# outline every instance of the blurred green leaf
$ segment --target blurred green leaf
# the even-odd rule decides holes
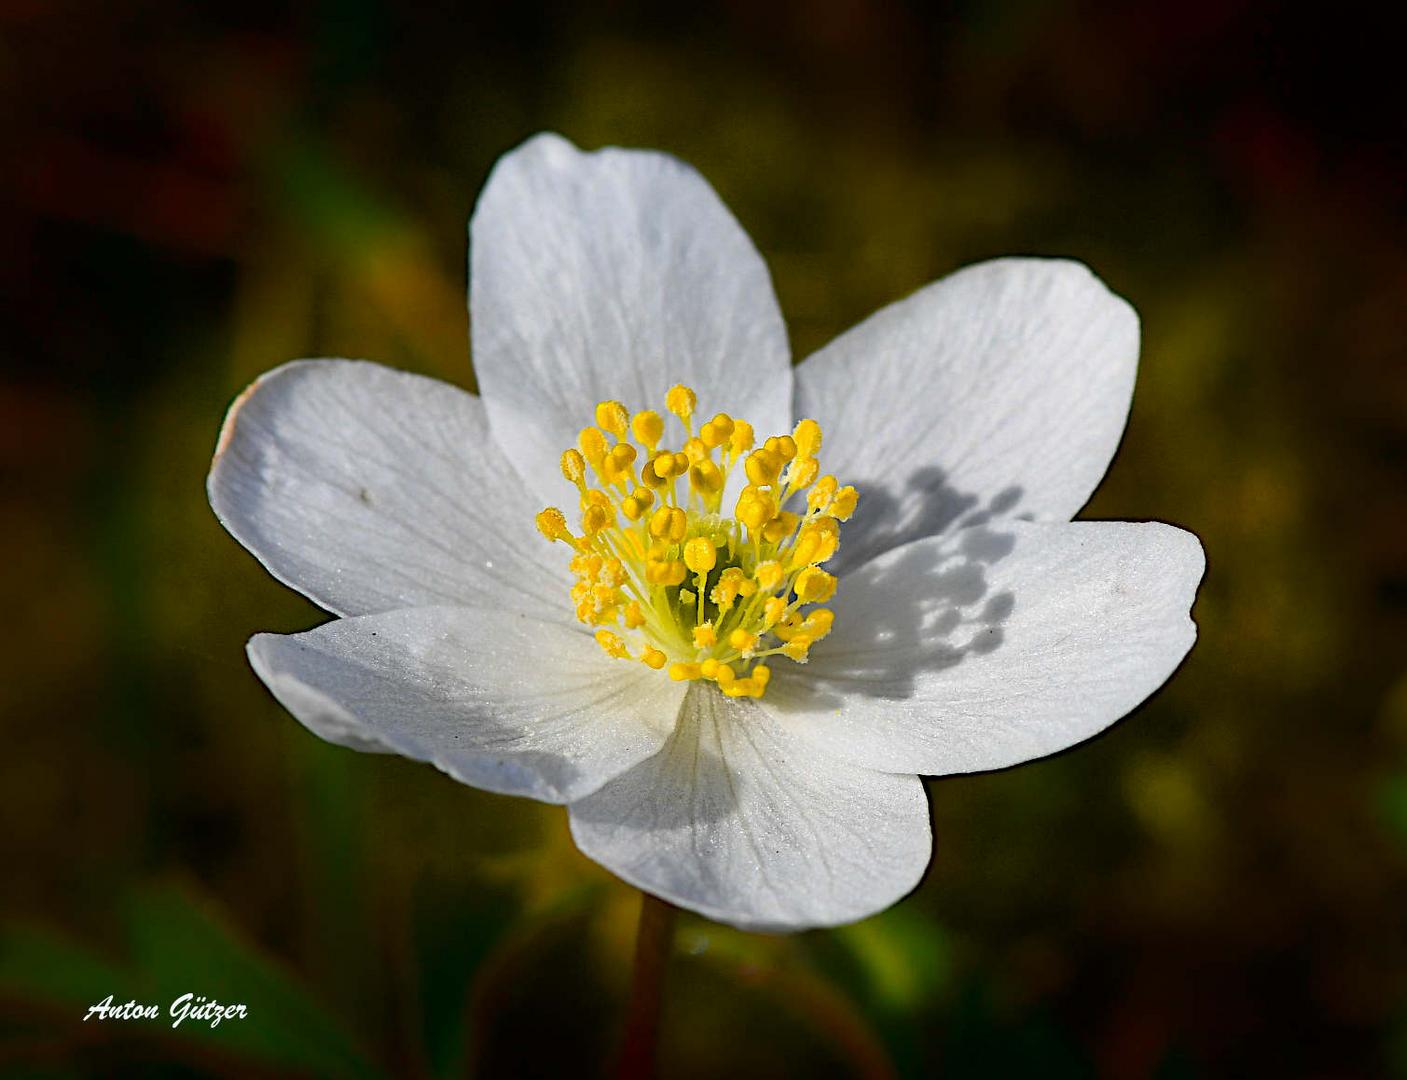
[[[215,1050],[219,1055],[320,1076],[358,1078],[378,1075],[345,1027],[290,974],[248,941],[207,903],[178,886],[160,885],[136,889],[122,905],[128,940],[129,963],[113,964],[89,947],[51,929],[17,922],[0,929],[0,990],[29,1004],[54,1007],[81,1024],[86,1008],[112,995],[115,1005],[130,1000],[159,1006],[163,1017],[156,1021],[136,1021],[122,1033]],[[218,1022],[188,1018],[177,1024],[170,1012],[172,1003],[186,993],[224,1005],[243,1004],[248,1017]]]
[[[1378,802],[1380,811],[1387,824],[1397,838],[1407,847],[1407,772],[1390,777],[1384,782],[1379,790]]]
[[[249,1020],[223,1023],[215,1028],[189,1020],[172,1030],[185,1038],[219,1045],[281,1066],[311,1070],[322,1076],[359,1077],[375,1075],[350,1033],[288,973],[240,935],[208,905],[176,887],[158,886],[137,891],[126,907],[135,966],[161,1002],[167,1003],[187,992],[248,1006]]]
[[[280,145],[269,161],[269,180],[277,192],[276,204],[314,233],[327,248],[346,258],[359,258],[403,229],[400,219],[350,170],[342,166],[315,140],[302,136]]]
[[[87,1006],[132,983],[134,978],[126,971],[103,958],[90,948],[46,927],[12,922],[0,929],[0,991],[20,999],[66,1006]]]
[[[948,983],[952,970],[948,943],[940,928],[923,915],[907,907],[895,907],[875,917],[838,929],[835,936],[858,966],[869,997],[882,1008],[899,1011],[915,1009],[933,998]]]

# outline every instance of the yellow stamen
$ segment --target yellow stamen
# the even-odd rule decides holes
[[[666,398],[666,406],[669,411],[680,418],[687,426],[697,403],[697,396],[693,390],[682,384],[677,384],[668,391]]]
[[[540,532],[550,540],[562,540],[569,541],[573,538],[567,528],[565,517],[560,510],[554,507],[549,507],[540,512],[535,519],[536,525]]]
[[[841,521],[847,521],[853,514],[858,504],[858,494],[855,488],[848,486],[839,489],[832,501],[829,510],[832,516]]]
[[[814,419],[804,419],[798,422],[793,432],[793,437],[797,453],[802,458],[814,458],[821,448],[822,442],[822,433],[819,425]]]
[[[578,441],[586,461],[594,468],[599,469],[607,450],[604,434],[596,427],[587,427],[580,432]]]
[[[617,634],[611,631],[602,629],[596,632],[595,639],[602,649],[611,657],[624,659],[629,658],[629,652],[623,639]]]
[[[573,484],[581,485],[585,478],[586,464],[582,454],[574,449],[568,449],[561,455],[561,470],[565,478]]]
[[[767,448],[749,454],[745,464],[745,472],[750,482],[759,486],[767,486],[775,483],[785,462],[777,452]]]
[[[653,451],[662,437],[665,423],[659,413],[652,410],[645,410],[635,414],[631,423],[632,431],[637,441],[644,445],[648,450]]]
[[[821,428],[813,419],[802,419],[793,430],[758,442],[751,424],[721,411],[695,429],[697,395],[681,383],[666,394],[665,410],[680,419],[685,430],[677,449],[662,447],[666,424],[661,412],[646,409],[632,414],[620,400],[598,402],[592,424],[578,432],[577,445],[561,454],[561,472],[580,494],[581,536],[573,535],[561,510],[550,506],[535,517],[538,530],[549,540],[560,540],[572,546],[570,602],[607,656],[634,660],[677,681],[709,680],[730,697],[762,697],[771,671],[757,659],[780,655],[804,664],[813,645],[832,631],[834,613],[821,605],[836,595],[836,577],[820,568],[838,549],[840,523],[854,513],[859,495],[820,470]],[[736,468],[743,472],[743,485],[729,518],[720,498]]]
[[[627,426],[628,414],[625,408],[620,402],[611,400],[599,403],[596,407],[595,414],[596,424],[602,429],[620,438],[625,437]]]
[[[834,576],[816,567],[808,567],[799,574],[794,585],[794,593],[804,603],[821,603],[830,599],[835,593],[837,580]]]
[[[736,420],[730,440],[730,447],[734,456],[740,456],[752,448],[754,444],[754,430],[751,424],[744,420]]]
[[[688,568],[695,573],[706,573],[716,567],[717,557],[717,551],[711,539],[702,536],[689,540],[684,546],[684,560]]]

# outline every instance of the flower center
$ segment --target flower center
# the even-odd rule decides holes
[[[580,490],[580,536],[572,534],[562,511],[552,506],[537,514],[536,525],[549,540],[565,542],[576,551],[569,565],[577,580],[571,591],[579,621],[596,628],[595,639],[608,656],[639,661],[678,680],[711,680],[728,696],[762,697],[771,674],[763,659],[778,654],[804,664],[811,646],[831,630],[833,611],[821,606],[834,595],[837,578],[819,567],[838,550],[839,524],[853,515],[858,497],[854,487],[840,487],[834,475],[821,475],[816,457],[823,435],[815,420],[802,419],[791,434],[770,437],[756,450],[752,424],[720,413],[694,431],[696,393],[679,384],[666,394],[666,407],[684,429],[681,450],[663,448],[666,420],[653,409],[630,414],[619,401],[605,401],[596,406],[596,425],[581,430],[577,448],[562,453],[561,472]],[[747,481],[729,518],[720,507],[728,478],[740,460]]]

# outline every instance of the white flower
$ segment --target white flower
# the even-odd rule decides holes
[[[1188,612],[1204,566],[1197,538],[1162,523],[1070,522],[1107,469],[1129,411],[1138,347],[1137,315],[1079,263],[1011,258],[969,267],[883,310],[794,369],[766,266],[737,223],[698,174],[666,155],[611,149],[585,155],[557,136],[540,136],[500,160],[471,225],[471,337],[481,396],[370,363],[313,359],[266,373],[229,410],[209,479],[210,501],[221,521],[275,576],[340,617],[302,635],[256,635],[247,648],[256,672],[303,725],[335,744],[427,760],[465,784],[567,805],[579,848],[630,883],[722,922],[773,930],[845,923],[881,910],[915,887],[931,855],[929,811],[919,776],[1002,768],[1088,739],[1128,712],[1170,676],[1196,637]],[[563,453],[595,419],[579,453]]]

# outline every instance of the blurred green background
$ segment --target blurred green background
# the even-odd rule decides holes
[[[889,912],[848,929],[769,939],[683,919],[665,1021],[663,1067],[667,1076],[1407,1076],[1407,222],[1399,27],[1360,7],[1193,3],[1137,7],[1021,0],[936,6],[887,2],[554,5],[126,3],[0,2],[0,316],[0,438],[5,676],[0,682],[0,1070],[7,1075],[595,1075],[609,1057],[623,1007],[636,897],[573,850],[561,810],[468,790],[430,768],[325,746],[280,711],[246,666],[241,646],[255,630],[296,631],[323,615],[274,581],[218,527],[204,500],[204,475],[225,405],[256,374],[294,356],[363,356],[472,386],[465,307],[465,221],[494,158],[537,130],[674,152],[703,170],[768,258],[799,357],[876,308],[971,260],[1015,252],[1081,257],[1142,313],[1144,352],[1129,434],[1087,517],[1169,519],[1201,535],[1211,564],[1197,606],[1200,642],[1172,683],[1132,717],[1078,750],[1014,771],[931,783],[937,854],[921,889]],[[250,1020],[219,1026],[79,1022],[104,995],[164,1003],[186,990],[248,1005]]]

